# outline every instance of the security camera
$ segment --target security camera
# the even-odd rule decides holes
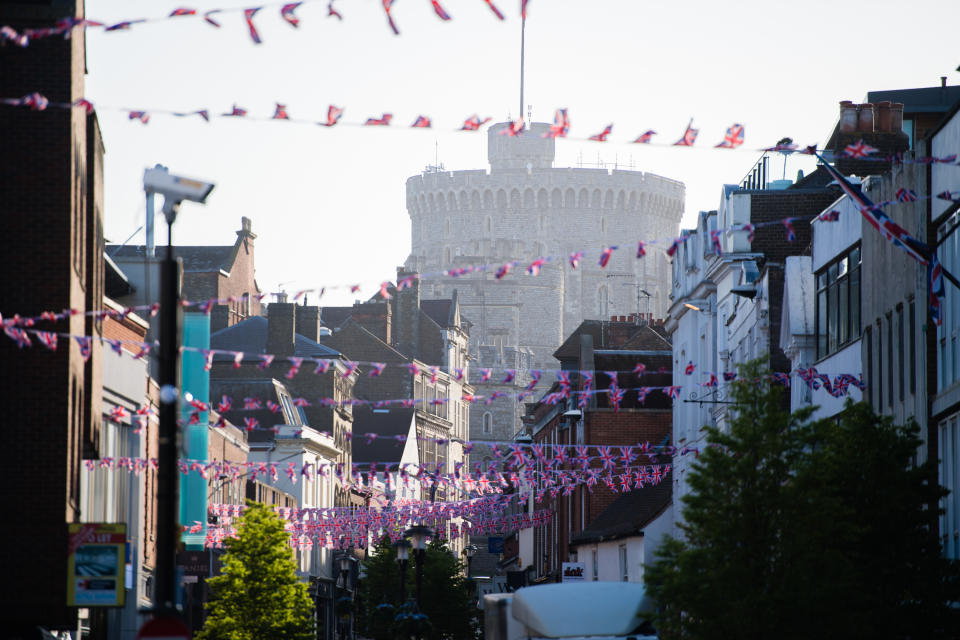
[[[145,191],[149,194],[154,193],[164,195],[164,204],[163,211],[168,216],[174,213],[178,205],[185,199],[203,204],[215,185],[212,183],[170,174],[167,168],[157,164],[154,168],[145,169],[143,182]]]
[[[167,168],[159,165],[153,168],[146,169],[144,173],[144,188],[149,192],[162,194],[167,199],[171,199],[179,202],[185,200],[203,203],[215,185],[209,182],[187,178],[170,174]]]

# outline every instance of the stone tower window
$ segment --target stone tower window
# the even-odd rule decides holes
[[[450,233],[450,220],[448,216],[445,220],[444,225],[444,231],[445,235],[449,235]]]
[[[606,217],[601,217],[601,232],[604,233],[607,231],[607,226]]]
[[[492,218],[488,215],[485,221],[485,230],[487,234],[493,233],[492,232]]]
[[[601,320],[609,317],[609,302],[608,289],[606,285],[603,285],[599,288],[597,296],[598,310],[599,317]]]
[[[492,434],[493,430],[493,415],[489,412],[485,412],[482,417],[482,433],[486,435]]]

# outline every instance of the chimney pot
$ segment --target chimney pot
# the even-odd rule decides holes
[[[846,100],[840,102],[840,133],[853,133],[857,127],[857,106],[850,101]]]
[[[891,101],[881,101],[876,104],[876,132],[888,133],[892,131],[891,124]]]
[[[897,133],[902,132],[903,119],[904,103],[898,103],[894,102],[891,106],[891,131]]]
[[[858,131],[862,133],[872,133],[874,130],[874,105],[871,103],[865,103],[860,105],[858,121]]]

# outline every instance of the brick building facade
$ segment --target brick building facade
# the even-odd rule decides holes
[[[0,601],[4,633],[35,634],[37,625],[49,629],[76,628],[76,610],[66,607],[67,523],[80,522],[80,473],[83,459],[98,456],[102,406],[98,376],[101,351],[95,339],[92,357],[85,362],[75,341],[62,341],[57,351],[19,350],[13,340],[0,339],[0,379],[4,379],[3,398],[17,410],[13,421],[21,426],[6,433],[9,450],[27,462],[4,481],[6,495],[30,500],[30,518],[11,517],[0,535],[0,565],[18,596]],[[0,207],[4,222],[4,250],[0,256],[0,313],[5,318],[73,308],[81,312],[101,308],[103,273],[97,266],[102,250],[102,144],[95,114],[87,114],[83,108],[38,110],[0,105]],[[18,98],[38,91],[52,101],[71,103],[84,95],[85,36],[82,29],[75,29],[70,39],[48,38],[31,43],[31,47],[0,46],[0,95]],[[0,23],[17,29],[53,27],[58,19],[83,16],[83,2],[7,2],[0,5]],[[38,323],[35,328],[97,337],[101,325],[81,313],[59,323]]]

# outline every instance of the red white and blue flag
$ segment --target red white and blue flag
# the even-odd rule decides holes
[[[440,4],[438,0],[431,0],[432,5],[434,10],[438,17],[445,21],[451,20],[451,16],[446,12]]]
[[[281,7],[281,15],[283,19],[296,29],[299,26],[300,20],[294,13],[297,8],[303,3],[301,2],[287,3]]]
[[[603,142],[607,141],[608,137],[612,131],[612,124],[608,124],[602,131],[589,137],[589,140],[594,141],[598,141]]]
[[[867,144],[861,139],[854,144],[848,145],[844,148],[843,154],[845,157],[856,158],[865,158],[878,151],[878,149]]]
[[[717,148],[728,148],[733,149],[743,144],[744,140],[744,126],[741,124],[735,123],[728,128],[722,142],[716,145]]]
[[[477,114],[475,114],[465,120],[460,130],[467,131],[476,131],[491,119],[489,117],[481,119]]]
[[[910,189],[904,188],[899,188],[896,193],[896,198],[898,202],[912,202],[917,200],[917,196],[916,192]]]
[[[262,7],[257,7],[255,8],[249,8],[244,10],[244,17],[248,27],[250,36],[255,44],[260,44],[262,41],[258,32],[253,22],[253,18]]]
[[[570,127],[570,121],[568,116],[567,109],[556,109],[554,123],[550,126],[548,132],[544,133],[542,137],[549,138],[566,137]]]
[[[608,247],[604,247],[601,253],[598,263],[601,268],[604,268],[608,265],[613,253],[618,247],[616,246],[612,246]]]
[[[380,118],[368,118],[365,123],[365,126],[388,126],[392,118],[392,114],[388,113],[384,113]]]
[[[423,115],[419,115],[411,126],[413,128],[431,128],[432,124],[430,118]]]
[[[797,242],[797,237],[795,231],[792,225],[793,218],[787,218],[781,221],[784,226],[786,231],[786,240],[789,242]]]
[[[931,316],[937,326],[942,325],[942,305],[941,300],[945,295],[945,291],[942,266],[938,259],[936,253],[932,253],[928,270],[929,302]]]
[[[691,119],[681,139],[674,143],[674,146],[693,146],[697,137],[699,130],[692,128],[692,124],[693,120]]]
[[[635,139],[633,143],[645,144],[650,143],[653,135],[657,133],[653,130],[648,130],[642,134]]]

